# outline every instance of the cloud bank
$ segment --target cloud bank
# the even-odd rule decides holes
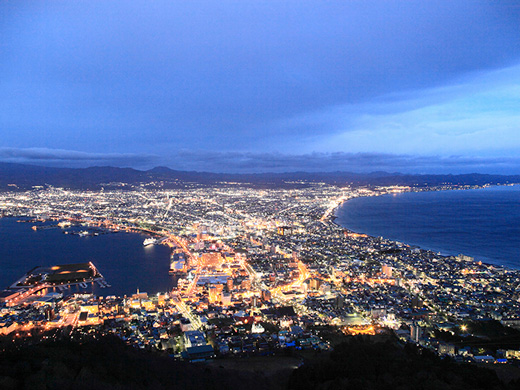
[[[297,171],[316,172],[327,172],[340,171],[366,173],[378,171],[409,173],[471,173],[476,172],[512,174],[520,170],[520,157],[492,157],[488,158],[461,156],[427,156],[401,155],[374,153],[345,153],[341,152],[327,153],[315,153],[295,155],[276,153],[209,152],[205,151],[182,151],[172,158],[169,165],[182,170],[198,170],[216,172],[236,172],[240,173],[253,172],[293,172]]]
[[[204,171],[222,173],[303,172],[330,172],[339,171],[365,173],[380,171],[421,174],[422,173],[471,173],[475,172],[513,174],[520,170],[520,157],[471,157],[458,155],[446,156],[424,156],[399,154],[367,153],[346,153],[340,152],[299,154],[295,155],[276,153],[222,152],[194,150],[184,150],[170,154],[166,160],[162,157],[151,155],[108,153],[110,154],[91,153],[69,150],[38,148],[19,149],[15,148],[0,148],[0,162],[6,162],[50,166],[84,167],[105,165],[121,167],[132,167],[145,170],[160,165],[165,165],[173,169],[191,171]]]
[[[180,170],[231,173],[292,172],[327,172],[340,171],[365,173],[379,171],[422,174],[423,173],[484,173],[517,174],[520,170],[520,156],[492,156],[488,157],[460,155],[445,156],[372,153],[316,152],[305,154],[262,153],[240,152],[223,152],[192,150],[184,150],[172,153],[167,157],[141,154],[93,153],[58,149],[34,148],[23,149],[13,148],[0,148],[0,162],[16,163],[60,167],[77,167],[104,166],[131,167],[145,170],[161,165]]]
[[[71,150],[40,148],[16,148],[0,147],[0,161],[4,162],[29,164],[49,166],[84,167],[99,165],[106,165],[122,167],[138,167],[149,166],[157,161],[157,156],[131,153],[124,154],[116,153],[91,153]]]

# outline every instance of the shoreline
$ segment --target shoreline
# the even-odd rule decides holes
[[[376,236],[368,233],[363,233],[342,225],[337,222],[338,217],[337,213],[340,208],[349,201],[360,198],[368,198],[389,195],[394,195],[397,194],[388,192],[381,194],[366,194],[353,197],[349,199],[343,199],[333,210],[326,220],[339,228],[355,234],[362,234],[374,239],[380,237],[394,243],[401,243],[411,248],[416,248],[422,251],[432,252],[446,258],[453,258],[465,253],[451,254],[451,251],[444,249],[429,249],[423,245],[410,243],[404,240],[387,238],[385,235],[380,235]],[[469,190],[483,190],[488,188],[501,187],[511,187],[520,186],[519,182],[512,184],[506,184],[502,185],[498,184],[494,185],[488,185],[469,188],[435,189],[415,191],[412,190],[399,192],[399,194],[413,193],[430,192],[466,191]],[[474,262],[483,264],[487,266],[504,269],[510,271],[520,272],[520,264],[516,267],[497,263],[494,263],[491,258],[480,255],[467,255],[472,257]],[[477,256],[481,256],[482,260],[477,258]]]
[[[82,252],[69,260],[61,258],[64,256],[50,257],[38,262],[38,266],[34,267],[34,262],[27,261],[28,257],[24,257],[16,264],[27,264],[26,268],[20,267],[17,273],[10,279],[6,279],[0,289],[10,287],[14,280],[18,280],[22,275],[26,275],[29,269],[48,266],[60,265],[72,263],[80,256],[83,262],[93,262],[107,279],[112,288],[103,288],[97,285],[93,285],[94,289],[88,284],[89,288],[84,291],[89,291],[101,296],[107,296],[114,295],[118,296],[131,295],[139,288],[152,294],[158,292],[169,291],[170,288],[161,288],[161,284],[169,283],[171,276],[167,274],[170,266],[171,249],[163,243],[154,245],[159,252],[154,251],[153,248],[146,249],[142,244],[143,238],[150,237],[149,233],[141,231],[111,230],[112,235],[88,236],[82,237],[75,234],[66,234],[60,229],[43,229],[54,235],[57,235],[59,240],[66,240],[75,251],[79,248],[89,248],[87,256]],[[134,285],[127,284],[127,279],[136,279],[137,273],[133,270],[133,265],[141,266],[140,270],[145,270],[148,264],[164,264],[164,279],[162,277],[157,290],[149,283],[138,282]],[[107,250],[102,246],[109,242],[111,247],[123,251],[119,258],[130,259],[130,266],[119,271],[114,271],[114,256],[110,254],[110,260],[104,254]],[[27,231],[28,237],[42,232],[32,232],[30,228],[31,223],[17,224],[17,219],[28,217],[19,215],[15,216],[2,216],[0,221],[4,220],[15,225],[25,225],[21,231]],[[134,245],[137,250],[143,249],[143,258],[138,260],[139,254],[131,254],[126,248],[130,245]],[[152,278],[157,277],[156,273],[152,272]],[[124,233],[118,238],[116,233]],[[115,246],[113,239],[118,242]],[[123,277],[122,273],[129,274]],[[16,271],[16,267],[11,267]]]

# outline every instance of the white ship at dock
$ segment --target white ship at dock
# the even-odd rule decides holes
[[[157,241],[156,239],[149,237],[150,238],[146,238],[143,242],[143,245],[146,246],[155,244]]]

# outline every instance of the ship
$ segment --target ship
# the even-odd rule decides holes
[[[143,242],[144,247],[145,246],[152,245],[156,243],[156,240],[154,238],[148,237],[150,238],[146,238]]]

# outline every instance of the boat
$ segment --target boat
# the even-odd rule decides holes
[[[89,235],[89,232],[85,230],[86,231],[83,231],[79,232],[79,236],[84,237]]]
[[[72,225],[70,221],[62,221],[58,223],[58,226],[63,229],[64,228],[70,227]]]
[[[145,246],[152,245],[156,243],[156,240],[154,238],[148,237],[150,238],[146,238],[143,242],[144,247]]]

